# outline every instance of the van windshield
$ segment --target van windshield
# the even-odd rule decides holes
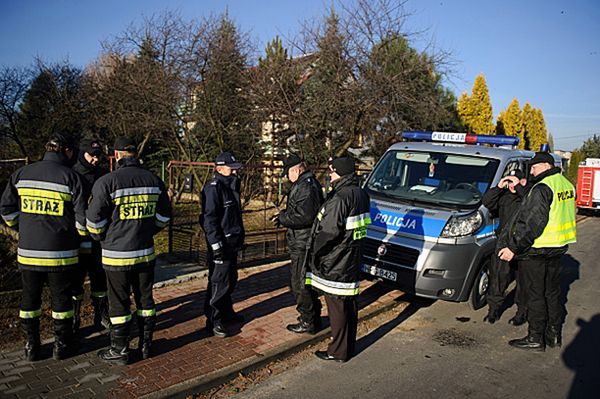
[[[499,165],[499,160],[471,156],[432,152],[388,151],[369,177],[366,187],[373,193],[400,199],[462,207],[474,207],[480,204],[483,194],[489,187]]]

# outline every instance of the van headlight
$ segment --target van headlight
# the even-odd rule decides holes
[[[479,229],[483,223],[483,219],[482,214],[478,211],[467,215],[459,216],[453,216],[448,222],[441,233],[441,237],[447,238],[465,236],[470,235]]]

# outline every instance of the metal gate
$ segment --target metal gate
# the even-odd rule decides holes
[[[274,228],[270,218],[278,211],[278,207],[284,208],[285,196],[291,185],[287,178],[281,177],[282,165],[244,165],[239,174],[241,181],[241,196],[244,224],[246,231],[246,246],[241,252],[241,262],[245,264],[286,257],[287,255],[286,228]],[[207,250],[204,235],[199,223],[201,191],[205,183],[212,178],[214,171],[214,163],[175,161],[170,161],[167,167],[169,178],[169,187],[175,191],[173,216],[168,231],[168,251],[170,256],[205,263]],[[325,167],[314,170],[326,192],[329,187]],[[357,174],[363,179],[370,170],[359,169]]]

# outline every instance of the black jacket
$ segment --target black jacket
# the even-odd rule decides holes
[[[98,179],[104,175],[109,173],[109,171],[99,166],[95,166],[90,164],[85,158],[83,153],[81,151],[77,161],[73,167],[73,171],[74,170],[81,175],[83,179],[83,183],[87,185],[88,189],[88,192],[90,192],[94,184]]]
[[[323,202],[323,196],[322,187],[312,172],[306,171],[299,176],[297,181],[292,184],[289,194],[286,208],[279,213],[279,221],[283,226],[288,228],[287,233],[287,241],[290,252],[300,254],[306,252],[306,245],[310,236],[311,227]]]
[[[101,241],[103,266],[106,270],[119,271],[127,271],[152,265],[155,259],[153,235],[167,225],[171,215],[171,205],[163,182],[151,172],[142,168],[138,160],[134,158],[125,158],[118,161],[116,170],[100,178],[93,186],[91,199],[87,212],[87,227],[93,239]]]
[[[366,225],[370,223],[370,200],[368,194],[358,186],[357,177],[353,174],[341,178],[335,182],[312,227],[308,251],[308,264],[307,283],[318,289],[331,295],[343,297],[358,294],[359,283],[360,263],[362,252],[362,239],[366,234]]]
[[[85,159],[83,151],[80,151],[78,159],[73,168],[82,177],[82,181],[85,187],[85,191],[89,194],[91,194],[92,188],[95,182],[104,175],[109,173],[109,171],[99,166],[95,166],[91,164]],[[92,239],[88,236],[82,237],[80,245],[80,255],[90,254],[93,250],[95,257],[99,256],[101,248],[98,242]],[[87,204],[90,198],[86,198],[86,206]]]
[[[502,189],[496,186],[489,189],[484,195],[482,199],[483,204],[494,216],[499,218],[499,226],[496,234],[500,234],[511,218],[517,211],[523,199],[526,195],[531,185],[523,186],[519,184],[515,186],[516,193],[512,193],[509,189]]]
[[[205,233],[206,239],[212,250],[227,250],[236,251],[242,248],[244,242],[245,234],[242,215],[240,196],[240,182],[238,177],[234,175],[226,177],[216,172],[214,178],[208,181],[203,188],[201,197],[202,203],[202,212],[200,216],[200,223]]]
[[[548,176],[561,172],[559,168],[555,167],[539,175],[533,180],[531,190],[522,203],[510,224],[507,233],[499,239],[501,247],[507,247],[521,259],[542,256],[546,257],[559,256],[567,252],[568,245],[557,248],[532,248],[535,239],[542,234],[548,222],[550,209],[553,199],[553,192],[547,185],[543,184],[533,185]]]
[[[85,208],[87,196],[80,176],[68,167],[67,158],[59,153],[47,152],[41,161],[22,167],[11,176],[0,201],[0,213],[5,222],[11,227],[18,229],[19,237],[17,261],[21,269],[39,271],[63,271],[77,266],[80,240],[79,236],[87,234],[85,227]]]

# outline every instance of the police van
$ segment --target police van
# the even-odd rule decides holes
[[[393,144],[377,163],[364,185],[371,198],[371,220],[364,243],[361,270],[367,277],[380,279],[404,291],[425,297],[454,301],[469,301],[471,308],[478,309],[485,305],[488,282],[488,266],[495,251],[496,239],[495,232],[499,223],[482,204],[483,194],[491,187],[497,185],[500,179],[516,169],[527,171],[526,162],[534,156],[533,152],[515,149],[519,141],[518,137],[477,135],[461,133],[431,132],[403,132],[403,140],[414,140]]]

